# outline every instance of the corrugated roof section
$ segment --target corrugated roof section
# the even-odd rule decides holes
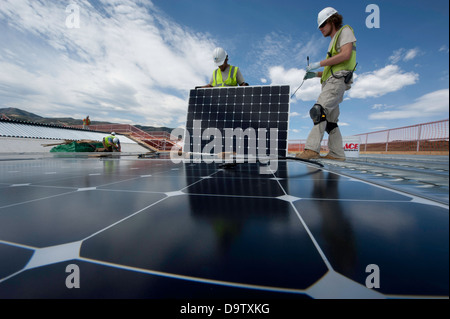
[[[80,129],[63,127],[33,123],[4,120],[0,120],[0,136],[5,137],[12,137],[33,138],[44,139],[67,140],[92,140],[101,141],[102,139],[107,133],[84,130]],[[121,143],[127,143],[136,144],[136,142],[123,135],[120,135]]]

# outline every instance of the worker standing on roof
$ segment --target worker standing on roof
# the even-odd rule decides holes
[[[214,62],[218,68],[214,71],[209,83],[201,88],[212,87],[237,86],[248,86],[249,84],[245,82],[239,68],[228,64],[228,54],[223,48],[219,47],[214,50],[213,54],[213,58]]]
[[[103,145],[106,151],[110,152],[117,151],[117,152],[121,152],[121,147],[119,137],[118,139],[115,135],[115,132],[113,132],[108,136],[103,138]]]
[[[329,152],[324,158],[345,161],[345,154],[343,149],[342,136],[337,123],[339,115],[339,105],[343,100],[343,96],[346,90],[350,89],[353,79],[353,72],[356,67],[356,40],[353,29],[349,25],[342,26],[343,18],[334,8],[328,7],[318,13],[318,27],[324,37],[331,37],[326,59],[319,62],[313,63],[306,68],[306,73],[304,79],[308,79],[316,77],[321,77],[322,90],[315,105],[310,109],[310,115],[314,125],[307,139],[304,152],[297,154],[296,157],[304,159],[313,159],[320,158],[320,151],[321,143],[325,131],[329,134],[328,143]],[[312,71],[324,66],[324,70],[320,72],[314,72]]]
[[[89,116],[87,116],[87,117],[83,119],[83,129],[88,129],[88,127],[91,123],[90,118],[89,120]]]

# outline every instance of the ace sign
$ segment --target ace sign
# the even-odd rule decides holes
[[[360,137],[358,136],[349,136],[347,137],[343,137],[343,145],[346,158],[355,157],[359,157],[360,149]]]

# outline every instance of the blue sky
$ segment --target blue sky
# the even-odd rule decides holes
[[[176,127],[184,127],[189,89],[207,83],[215,67],[211,57],[214,47],[221,46],[227,50],[230,64],[239,66],[247,82],[254,85],[289,84],[292,92],[300,85],[305,71],[307,55],[314,62],[324,59],[330,39],[323,37],[317,28],[317,13],[326,6],[333,6],[343,15],[345,23],[353,27],[357,40],[357,67],[353,88],[348,91],[341,106],[340,127],[344,136],[446,119],[449,115],[449,5],[447,0],[413,1],[366,1],[354,0],[340,1],[256,0],[76,0],[70,1],[0,0],[0,107],[17,107],[43,116],[84,118],[88,114],[92,120],[114,121],[118,123]],[[313,125],[307,113],[320,93],[319,79],[307,80],[291,101],[291,110],[289,139],[305,139]],[[365,19],[374,12],[365,12],[370,3],[379,7],[380,28],[368,28]]]

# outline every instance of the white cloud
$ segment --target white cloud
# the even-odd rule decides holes
[[[250,53],[254,61],[255,66],[262,68],[268,65],[284,65],[288,67],[305,64],[307,63],[306,59],[307,55],[315,55],[319,53],[322,45],[324,45],[324,41],[316,35],[310,36],[309,39],[294,39],[291,35],[277,32],[272,32],[265,35],[263,39],[255,44],[253,49]]]
[[[375,71],[361,74],[356,78],[352,88],[349,92],[349,97],[354,98],[358,98],[379,97],[389,93],[397,91],[406,86],[414,84],[418,81],[419,75],[413,72],[404,72],[396,65],[388,65],[385,67]]]
[[[447,45],[442,45],[439,50],[439,52],[444,52],[449,53],[449,47],[448,49]]]
[[[407,50],[403,48],[394,51],[392,55],[389,57],[389,61],[394,64],[398,63],[398,62],[402,61],[406,62],[411,60],[421,54],[421,51],[417,48],[415,48]]]
[[[373,127],[369,129],[371,130],[384,130],[389,128],[386,126],[376,126],[378,127]]]
[[[381,109],[385,107],[385,104],[374,104],[372,107],[372,109]]]
[[[251,50],[247,53],[248,59],[247,74],[254,78],[266,78],[271,69],[281,67],[287,70],[294,70],[307,65],[307,56],[322,56],[324,49],[329,42],[325,39],[317,34],[309,35],[299,38],[294,38],[291,34],[287,34],[282,32],[271,32],[263,37],[260,41],[256,41]],[[297,85],[301,83],[302,77]]]
[[[404,57],[404,61],[408,61],[413,59],[417,56],[418,56],[420,52],[417,48],[415,49],[411,49],[407,51]]]
[[[443,89],[426,94],[417,99],[414,103],[401,106],[396,109],[397,110],[374,113],[369,115],[369,119],[374,120],[419,118],[435,117],[440,116],[443,118],[448,118],[449,114],[449,89]]]
[[[119,2],[104,0],[95,8],[87,1],[76,1],[80,8],[80,29],[66,27],[66,2],[23,0],[3,0],[0,9],[0,18],[6,22],[0,33],[0,40],[12,34],[0,50],[0,105],[23,108],[40,115],[51,116],[56,113],[65,113],[73,117],[81,118],[89,114],[92,120],[110,120],[115,119],[147,125],[176,125],[187,108],[188,90],[198,85],[206,84],[214,68],[211,58],[211,53],[215,46],[214,41],[205,34],[194,33],[169,20],[156,9],[150,1],[142,2],[124,0]]]
[[[274,66],[269,68],[269,76],[271,81],[271,85],[279,85],[286,84],[290,85],[291,89],[291,94],[294,94],[295,90],[299,87],[303,80],[303,78],[306,72],[305,70],[293,68],[287,70],[281,66]],[[321,91],[320,79],[313,79],[305,80],[303,84],[299,90],[295,93],[294,99],[299,99],[303,101],[309,101],[317,99]]]
[[[395,51],[394,51],[392,55],[389,57],[389,61],[394,64],[398,63],[402,58],[402,55],[404,51],[404,49],[399,49]]]
[[[385,104],[374,104],[371,108],[371,109],[376,110],[380,110],[392,108],[393,106]]]

